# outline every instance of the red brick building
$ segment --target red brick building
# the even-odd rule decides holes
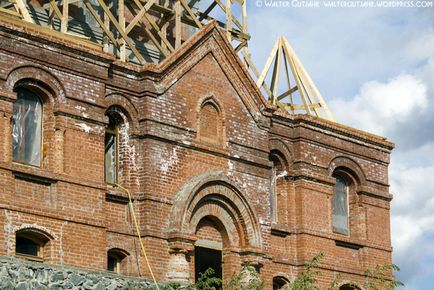
[[[192,281],[207,264],[221,269],[223,278],[228,278],[247,262],[256,266],[268,290],[290,281],[316,253],[323,252],[321,286],[325,286],[339,273],[343,285],[350,282],[363,286],[365,269],[391,261],[388,165],[393,144],[380,137],[307,115],[290,115],[268,104],[215,21],[205,26],[159,64],[137,65],[120,61],[89,42],[78,40],[72,36],[54,32],[50,33],[2,16],[0,23],[0,256],[24,258],[76,268],[103,271],[107,269],[129,276],[151,278],[131,218],[126,191],[113,184],[117,183],[131,192],[140,231],[153,272],[159,281]]]

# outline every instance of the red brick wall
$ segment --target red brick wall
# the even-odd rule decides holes
[[[268,290],[275,275],[292,279],[315,254],[322,252],[326,255],[321,263],[323,285],[332,280],[336,272],[340,272],[345,280],[362,283],[365,268],[391,261],[388,179],[388,166],[392,144],[381,138],[333,123],[304,116],[291,116],[267,107],[264,100],[220,33],[213,25],[206,27],[159,66],[151,65],[140,68],[131,64],[114,63],[111,57],[68,43],[68,48],[54,38],[29,34],[22,28],[0,22],[0,135],[0,223],[5,232],[0,237],[0,255],[14,255],[15,232],[23,226],[34,227],[52,236],[44,256],[46,262],[101,270],[106,268],[107,251],[115,247],[128,253],[120,271],[126,275],[150,277],[150,272],[143,256],[131,219],[126,191],[104,184],[104,129],[109,121],[105,114],[109,106],[118,106],[126,114],[121,134],[120,183],[131,191],[140,229],[150,262],[157,279],[165,281],[174,267],[189,272],[190,280],[194,277],[192,260],[195,241],[200,238],[218,241],[223,237],[224,276],[228,277],[241,268],[242,263],[249,262],[259,266]],[[11,158],[11,118],[15,84],[22,79],[38,80],[47,89],[44,98],[44,163],[40,168],[14,163]],[[334,181],[332,174],[336,169],[343,170],[353,178],[350,200],[350,236],[338,234],[332,231],[331,209]],[[273,162],[269,161],[272,150],[282,157],[281,172],[286,171],[277,181],[277,192],[269,191]],[[273,222],[270,213],[270,194],[277,194],[277,222]],[[210,224],[210,219],[219,221],[218,226]]]

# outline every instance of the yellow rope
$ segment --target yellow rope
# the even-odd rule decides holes
[[[160,289],[154,275],[151,267],[145,250],[144,245],[142,241],[140,232],[136,218],[134,209],[132,201],[131,195],[128,189],[125,188],[118,184],[114,184],[118,187],[127,192],[129,200],[129,204],[130,206],[131,212],[139,240],[141,247],[143,253],[148,267],[149,269],[154,282],[157,289],[160,290]]]

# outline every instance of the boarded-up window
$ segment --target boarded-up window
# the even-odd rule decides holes
[[[349,234],[348,215],[348,185],[346,181],[342,177],[338,176],[334,176],[336,179],[336,184],[334,189],[333,204],[333,231],[344,234]]]
[[[14,104],[13,111],[13,129],[12,133],[13,145],[13,160],[19,162],[36,166],[40,166],[41,162],[42,122],[42,104],[38,96],[29,90],[20,87],[17,91],[18,95],[17,100]]]
[[[208,141],[212,141],[217,142],[220,140],[220,122],[219,113],[216,107],[212,103],[207,103],[202,107],[200,115],[200,137]]]

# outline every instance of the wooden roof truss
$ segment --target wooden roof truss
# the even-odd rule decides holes
[[[268,97],[269,102],[291,113],[306,112],[307,114],[323,118],[334,121],[334,118],[325,101],[288,41],[283,37],[279,37],[273,47],[268,57],[263,70],[260,73],[252,61],[250,54],[247,48],[242,49],[242,56],[247,66],[256,78],[256,84]],[[283,79],[283,84],[278,83]]]
[[[131,52],[141,64],[148,62],[137,48],[135,43],[131,36],[133,29],[138,27],[143,30],[148,42],[152,43],[158,50],[162,60],[180,47],[183,41],[181,32],[187,27],[200,29],[206,21],[215,19],[211,16],[216,10],[226,16],[224,21],[216,21],[221,28],[225,30],[227,38],[244,62],[246,66],[256,80],[256,85],[267,96],[270,103],[279,107],[292,114],[302,112],[334,121],[333,116],[323,98],[291,46],[284,37],[279,37],[274,45],[261,73],[253,63],[248,47],[250,36],[248,32],[246,0],[210,0],[208,7],[202,11],[194,5],[200,0],[39,0],[43,1],[52,24],[55,17],[61,22],[56,29],[55,24],[50,27],[64,33],[69,33],[70,15],[69,10],[71,4],[82,3],[97,22],[104,35],[102,46],[105,51],[109,51],[109,43],[117,49],[119,59],[123,61],[129,61]],[[0,0],[0,13],[19,18],[28,22],[35,23],[29,11],[29,0]],[[241,19],[237,19],[233,12],[233,5],[239,5],[241,13]],[[85,34],[78,36],[86,38]],[[129,17],[127,22],[127,13]]]
[[[82,2],[104,33],[104,49],[108,51],[108,43],[113,44],[119,52],[119,58],[123,61],[128,61],[127,46],[141,64],[147,62],[136,48],[131,35],[132,30],[137,26],[145,32],[149,40],[157,48],[163,59],[179,47],[182,43],[182,32],[185,26],[193,27],[200,29],[205,22],[214,19],[209,15],[216,10],[221,10],[226,16],[226,21],[217,21],[218,25],[224,29],[229,40],[235,44],[237,51],[246,46],[250,37],[247,31],[247,19],[246,0],[213,0],[210,6],[202,12],[193,6],[198,0],[168,0],[162,1],[151,0],[45,0],[44,8],[48,11],[50,19],[57,18],[60,22],[60,32],[69,33],[68,25],[71,19],[69,5]],[[29,12],[30,4],[23,0],[1,0],[0,13],[17,16],[28,22],[35,23]],[[232,5],[241,5],[242,19],[238,20],[232,13]],[[113,11],[109,6],[110,2],[116,2],[117,11]],[[126,14],[133,14],[133,18],[127,23]],[[173,29],[173,35],[169,35],[168,29]],[[80,36],[86,38],[86,34]],[[53,24],[52,29],[56,29]]]

